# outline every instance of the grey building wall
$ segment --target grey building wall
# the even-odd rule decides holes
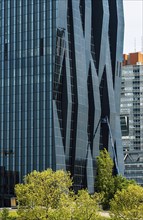
[[[17,0],[11,1],[7,0],[0,0],[0,23],[1,27],[0,40],[0,147],[1,151],[0,166],[19,174],[19,181],[20,183],[25,175],[34,169],[39,170],[43,170],[49,167],[55,170],[58,169],[70,170],[74,180],[74,188],[77,190],[83,187],[88,187],[90,192],[94,192],[94,181],[96,173],[96,157],[101,149],[106,148],[114,159],[109,132],[108,124],[103,124],[101,119],[107,116],[109,120],[114,141],[116,155],[120,172],[123,173],[123,161],[119,115],[119,107],[121,71],[121,66],[123,38],[123,5],[122,0],[109,1],[99,0]],[[15,183],[15,176],[13,180]]]
[[[122,67],[122,76],[121,99],[121,120],[122,136],[122,140],[124,152],[125,174],[126,177],[130,179],[135,179],[139,184],[143,185],[143,91],[143,65],[127,65]]]

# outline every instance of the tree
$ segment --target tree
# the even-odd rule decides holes
[[[18,214],[20,220],[89,220],[100,219],[97,214],[98,208],[99,195],[95,194],[90,196],[87,190],[82,190],[75,194],[70,189],[72,185],[72,181],[70,177],[70,174],[60,170],[55,172],[50,169],[47,170],[42,172],[34,171],[25,177],[23,184],[17,184],[15,188],[18,204]]]
[[[75,209],[72,216],[73,216],[73,219],[78,220],[91,220],[98,219],[99,217],[99,213],[97,212],[99,208],[98,205],[98,201],[100,200],[100,196],[98,194],[90,195],[89,194],[87,190],[80,190],[76,196],[75,197]]]
[[[5,208],[2,210],[1,216],[1,220],[8,220],[9,214],[9,210]]]
[[[118,190],[115,194],[113,199],[111,200],[110,205],[111,214],[113,215],[113,219],[118,220],[142,220],[143,218],[143,189],[141,186],[137,185],[130,184],[126,189]]]
[[[100,220],[101,218],[98,211],[98,203],[99,195],[95,194],[90,196],[87,190],[80,190],[77,195],[73,194],[72,198],[70,197],[69,196],[68,201],[64,199],[62,200],[58,208],[54,210],[50,210],[49,216],[49,220],[96,220]]]
[[[97,158],[97,175],[95,184],[96,190],[96,191],[101,193],[103,195],[103,199],[102,203],[103,209],[109,209],[110,207],[110,201],[114,196],[115,193],[119,190],[126,189],[130,184],[136,185],[136,182],[133,180],[128,180],[124,177],[121,175],[113,175],[113,170],[114,164],[112,159],[106,149],[105,149],[103,150],[102,150]]]
[[[72,215],[74,211],[76,206],[74,200],[74,196],[62,195],[60,200],[59,203],[58,207],[53,209],[54,208],[50,208],[48,212],[48,220],[70,220],[72,219]]]
[[[49,213],[53,210],[58,209],[60,203],[63,198],[68,201],[68,197],[70,192],[69,188],[72,186],[72,181],[70,178],[70,174],[60,170],[55,172],[50,169],[49,169],[42,172],[33,171],[33,172],[27,175],[24,179],[24,184],[17,184],[15,188],[18,204],[18,213],[20,217],[20,219],[26,220],[45,219],[49,219]]]
[[[10,212],[9,209],[5,208],[0,212],[0,219],[3,220],[16,220],[18,216],[16,212],[14,211]]]
[[[131,185],[136,185],[137,184],[135,180],[129,180],[124,177],[121,175],[116,175],[118,176],[114,176],[114,180],[115,190],[114,195],[117,191],[118,190],[126,189],[129,185],[133,184]]]
[[[103,194],[103,200],[102,204],[104,209],[110,208],[109,207],[109,202],[111,198],[113,198],[114,193],[115,189],[114,183],[113,170],[114,163],[106,149],[105,149],[101,151],[98,157],[97,158],[97,175],[95,185],[97,192],[99,192]]]

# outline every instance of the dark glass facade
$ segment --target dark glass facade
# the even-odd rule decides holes
[[[0,165],[7,173],[13,173],[13,181],[22,181],[24,175],[34,170],[43,170],[49,167],[55,170],[58,169],[70,170],[74,180],[74,188],[77,190],[83,187],[88,187],[90,192],[94,192],[94,179],[96,172],[96,156],[103,147],[107,148],[113,157],[108,125],[101,123],[101,118],[108,117],[110,124],[116,150],[119,170],[123,174],[123,158],[121,141],[120,122],[119,118],[121,69],[123,36],[123,9],[122,0],[5,0],[0,0],[0,153]],[[1,183],[6,185],[6,191],[0,193],[10,195],[10,175],[6,175],[9,181],[5,184],[5,174]]]

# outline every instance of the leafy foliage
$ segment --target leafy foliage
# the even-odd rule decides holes
[[[52,208],[53,210],[58,208],[61,201],[61,199],[68,197],[69,192],[70,194],[69,188],[71,187],[72,183],[71,179],[70,178],[70,174],[60,170],[56,172],[55,172],[50,169],[49,169],[42,172],[33,171],[33,172],[26,176],[24,180],[24,184],[17,184],[15,188],[18,204],[18,213],[21,219],[29,220],[40,219],[48,219],[49,213]]]
[[[16,212],[17,211],[9,211],[8,209],[4,208],[0,213],[0,220],[16,220],[18,216]]]
[[[102,151],[97,159],[98,163],[98,172],[96,184],[96,188],[98,192],[93,195],[90,195],[87,190],[81,190],[75,195],[71,189],[72,185],[72,181],[70,177],[70,174],[61,170],[55,172],[50,169],[40,172],[34,171],[25,177],[23,184],[17,184],[15,188],[18,204],[18,218],[14,217],[13,219],[26,220],[95,220],[108,219],[99,215],[99,206],[101,199],[101,194],[103,197],[102,204],[104,208],[109,208],[109,204],[111,204],[111,210],[113,215],[113,219],[125,219],[131,219],[129,220],[136,219],[140,220],[140,216],[143,214],[142,211],[143,206],[142,205],[143,198],[139,196],[140,188],[135,189],[131,187],[138,187],[134,181],[130,181],[125,178],[121,176],[112,176],[113,162],[106,150]],[[129,212],[127,210],[129,209],[134,217],[135,218],[130,218]],[[127,218],[119,218],[122,216],[126,216],[125,213],[128,213]],[[6,219],[11,219],[9,215]],[[130,204],[134,204],[132,208]],[[134,200],[137,200],[136,204]],[[118,211],[118,205],[120,206]],[[143,195],[143,192],[140,193]]]
[[[115,191],[116,194],[117,190],[119,190],[126,189],[129,185],[133,184],[131,185],[135,185],[138,184],[134,181],[136,180],[129,180],[124,177],[121,175],[116,175],[118,176],[114,176]]]
[[[126,189],[122,189],[121,191],[118,190],[113,198],[110,203],[111,208],[111,212],[113,216],[113,219],[118,220],[142,220],[143,212],[143,189],[141,186],[137,185],[130,184]]]
[[[110,156],[106,149],[105,149],[103,150],[102,150],[97,158],[97,176],[96,180],[95,185],[97,192],[100,192],[103,196],[102,205],[104,210],[105,209],[109,209],[110,205],[110,201],[114,196],[115,193],[119,190],[126,189],[130,184],[136,185],[136,182],[133,180],[128,180],[124,177],[121,175],[114,176],[113,173],[113,169],[114,165],[113,161]]]
[[[72,197],[68,197],[68,200],[63,199],[60,204],[58,208],[58,209],[53,210],[53,209],[50,210],[48,219],[53,220],[93,220],[95,219],[100,220],[100,217],[97,211],[98,209],[98,205],[97,203],[98,199],[98,195],[94,195],[92,196],[85,190],[80,190],[76,196],[74,193]]]
[[[5,208],[2,210],[1,217],[2,220],[7,220],[9,215],[9,210]]]
[[[34,171],[27,176],[26,176],[24,180],[24,184],[20,184],[16,185],[15,189],[17,197],[18,205],[18,214],[20,220],[80,220],[89,220],[100,219],[98,214],[98,203],[100,198],[99,194],[89,195],[88,191],[84,190],[79,191],[76,196],[73,191],[70,190],[71,186],[72,186],[72,182],[70,178],[70,174],[60,170],[55,172],[48,168],[48,170],[41,172]]]
[[[96,180],[95,185],[97,192],[99,192],[103,194],[103,200],[102,204],[104,209],[110,208],[109,207],[109,202],[111,198],[113,198],[114,193],[115,189],[113,173],[113,168],[114,164],[109,154],[105,148],[103,151],[100,151],[100,155],[97,158],[97,176]]]
[[[83,220],[87,220],[89,219],[91,220],[98,219],[99,215],[100,214],[97,214],[98,207],[98,203],[97,203],[99,199],[100,199],[98,194],[90,195],[89,194],[86,190],[80,190],[76,196],[75,197],[75,209],[73,215],[73,219]]]

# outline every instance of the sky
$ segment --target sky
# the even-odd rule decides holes
[[[124,53],[137,52],[142,51],[143,53],[143,0],[123,0],[124,8],[124,20],[125,24],[124,35]]]

